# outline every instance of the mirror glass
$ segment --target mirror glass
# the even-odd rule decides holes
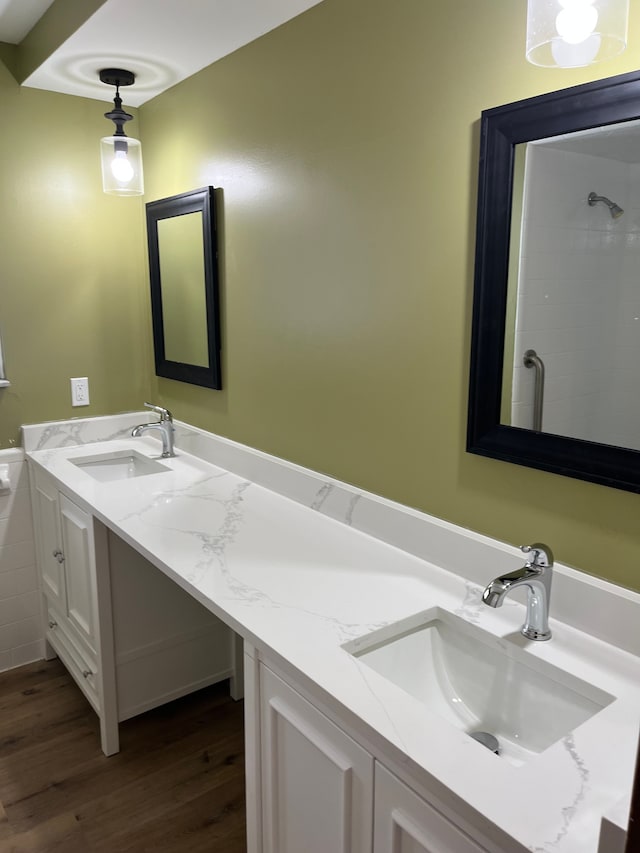
[[[202,240],[202,215],[200,211],[158,221],[158,239],[164,331],[165,354],[167,359],[177,362],[185,362],[204,367],[208,365],[205,288],[204,283],[204,256]]]
[[[640,291],[637,255],[640,248],[640,122],[627,122],[525,143],[515,146],[501,414],[502,424],[640,450],[640,351]]]
[[[155,362],[157,375],[215,389],[221,389],[216,223],[213,186],[148,203],[146,209]]]
[[[487,110],[482,114],[467,442],[469,452],[640,493],[640,293],[636,256],[640,251],[640,73],[633,72]]]
[[[2,350],[2,343],[0,338],[0,381],[6,381],[6,380],[3,355]]]

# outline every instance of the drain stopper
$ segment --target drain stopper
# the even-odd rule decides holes
[[[472,738],[480,743],[495,754],[500,755],[500,748],[498,739],[492,733],[481,731],[469,733]]]

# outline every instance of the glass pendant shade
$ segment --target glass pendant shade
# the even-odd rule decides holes
[[[628,22],[629,0],[528,0],[526,59],[537,66],[573,68],[585,66],[613,58],[626,48]]]
[[[120,95],[120,86],[131,86],[135,80],[135,74],[128,70],[116,68],[105,68],[98,73],[101,82],[116,87],[113,109],[103,115],[115,124],[115,131],[113,135],[102,138],[100,143],[103,189],[105,193],[120,196],[129,196],[142,195],[144,191],[141,145],[139,140],[127,136],[123,126],[134,118],[122,108],[122,99]]]
[[[142,154],[140,140],[126,136],[109,136],[101,139],[100,143],[103,189],[105,193],[114,195],[127,196],[142,195],[144,191]]]

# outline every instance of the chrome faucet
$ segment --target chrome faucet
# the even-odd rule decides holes
[[[548,625],[548,617],[552,578],[553,556],[551,549],[546,544],[536,543],[529,546],[521,546],[521,552],[530,555],[523,568],[495,579],[484,590],[482,597],[484,603],[494,608],[502,606],[505,596],[514,589],[523,586],[527,587],[527,608],[526,619],[521,631],[522,635],[531,640],[543,641],[551,639],[551,632]]]
[[[131,433],[133,437],[137,437],[148,431],[156,430],[160,432],[162,440],[162,458],[175,457],[174,446],[174,433],[173,420],[171,412],[164,408],[145,402],[144,406],[150,409],[154,412],[160,415],[160,421],[139,425],[133,428]]]

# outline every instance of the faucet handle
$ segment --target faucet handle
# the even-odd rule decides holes
[[[527,565],[541,569],[553,567],[554,561],[553,552],[549,546],[543,543],[535,543],[531,545],[521,545],[520,549],[523,553],[533,555],[527,560]]]
[[[172,422],[173,418],[171,412],[167,409],[144,401],[144,406],[148,408],[160,416],[160,421],[167,421]]]

